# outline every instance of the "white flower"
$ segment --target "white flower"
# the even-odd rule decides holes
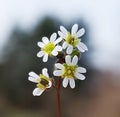
[[[77,62],[78,64],[78,57],[76,56],[75,55],[71,61],[71,56],[69,55],[68,54],[65,58],[65,62],[64,64],[58,63],[55,64],[55,67],[58,69],[56,70],[52,73],[56,76],[61,76],[63,79],[63,83],[62,81],[63,87],[64,87],[66,88],[69,82],[71,88],[75,88],[75,81],[76,79],[83,80],[85,79],[85,76],[80,73],[86,73],[86,69],[82,67],[78,67]]]
[[[78,29],[78,25],[76,24],[75,24],[72,26],[71,33],[67,31],[67,29],[62,26],[60,26],[60,30],[62,31],[58,31],[59,36],[63,38],[64,40],[65,38],[65,40],[62,46],[64,50],[65,49],[67,48],[66,52],[68,53],[66,54],[71,54],[73,50],[73,48],[77,47],[79,51],[84,52],[89,49],[87,47],[83,42],[82,44],[81,39],[78,39],[85,33],[85,29],[83,28],[82,27],[79,31]]]
[[[57,34],[55,33],[53,33],[50,37],[50,41],[47,37],[43,37],[42,40],[44,42],[39,42],[37,43],[38,45],[41,49],[41,51],[37,53],[37,57],[43,57],[43,62],[47,62],[48,58],[48,56],[57,56],[59,51],[62,51],[62,47],[58,45],[57,44],[63,39],[61,38],[55,39],[57,38]]]
[[[43,68],[45,69],[42,69],[42,74],[38,75],[37,74],[33,72],[29,72],[29,75],[28,80],[32,82],[37,83],[37,89],[36,87],[33,91],[33,95],[36,96],[40,96],[46,89],[51,87],[52,86],[52,82],[49,77],[47,68]]]

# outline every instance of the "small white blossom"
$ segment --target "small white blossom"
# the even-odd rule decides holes
[[[42,74],[38,75],[34,72],[29,72],[29,75],[28,80],[32,82],[37,83],[37,89],[36,87],[33,91],[33,95],[36,96],[40,96],[46,89],[51,87],[52,86],[52,82],[50,78],[49,77],[47,68],[43,68],[42,70]]]
[[[58,63],[55,64],[55,67],[58,69],[56,70],[52,73],[56,76],[61,76],[63,79],[63,83],[62,81],[63,87],[64,87],[66,88],[69,82],[71,88],[75,88],[75,81],[76,79],[83,80],[85,79],[85,76],[80,73],[86,73],[86,69],[82,67],[78,67],[77,62],[78,64],[78,57],[76,56],[75,55],[71,61],[71,56],[69,55],[68,54],[65,58],[65,62],[64,64]]]
[[[58,44],[61,40],[62,42],[62,38],[61,37],[57,39],[55,38],[57,38],[57,34],[55,33],[53,33],[50,37],[50,41],[47,37],[43,37],[42,40],[44,42],[39,42],[37,43],[38,45],[41,49],[41,51],[37,53],[37,57],[43,57],[43,62],[47,62],[48,58],[48,56],[57,56],[59,51],[62,51],[62,47],[56,44]]]
[[[79,51],[84,52],[89,49],[87,47],[82,41],[81,43],[81,39],[79,39],[82,35],[83,37],[84,32],[85,34],[85,30],[86,29],[82,28],[79,30],[78,31],[78,26],[79,25],[75,24],[72,26],[71,33],[68,31],[67,30],[67,29],[62,26],[60,26],[60,31],[58,31],[59,36],[63,38],[64,40],[65,38],[65,40],[62,46],[64,50],[65,49],[67,48],[66,52],[67,54],[71,54],[73,50],[73,48],[77,47]]]

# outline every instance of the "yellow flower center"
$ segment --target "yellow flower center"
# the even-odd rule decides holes
[[[37,87],[44,90],[45,89],[49,86],[49,81],[51,80],[47,77],[41,74],[40,75],[40,79],[38,85],[37,83]]]
[[[78,66],[76,65],[72,65],[64,64],[64,72],[62,76],[63,78],[67,77],[68,78],[75,78],[75,74]]]
[[[52,51],[54,50],[55,46],[56,45],[52,42],[48,43],[43,49],[43,51],[47,53],[48,55],[52,55]]]
[[[75,35],[71,34],[68,32],[68,36],[66,37],[66,41],[71,45],[74,47],[79,43],[80,39],[76,38]]]

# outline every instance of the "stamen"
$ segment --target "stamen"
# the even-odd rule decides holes
[[[68,35],[66,39],[67,42],[71,45],[75,47],[79,42],[80,40],[79,39],[75,37],[75,35],[68,33]]]
[[[64,67],[64,73],[62,77],[65,78],[63,77],[71,78],[75,78],[76,68],[77,70],[77,65],[70,65],[64,64],[65,69]]]
[[[43,49],[43,51],[44,51],[50,55],[53,55],[51,54],[55,47],[55,44],[52,42],[48,43]]]
[[[49,82],[46,80],[45,79],[41,79],[40,83],[46,87],[48,86]]]
[[[40,80],[38,84],[37,85],[38,88],[42,89],[46,89],[47,86],[48,88],[49,84],[49,78],[45,76],[42,74],[40,74]]]

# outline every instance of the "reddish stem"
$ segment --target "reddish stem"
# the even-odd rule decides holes
[[[60,91],[61,79],[62,78],[58,77],[58,83],[56,88],[57,94],[57,100],[58,112],[58,117],[61,117],[61,109],[60,96]]]

